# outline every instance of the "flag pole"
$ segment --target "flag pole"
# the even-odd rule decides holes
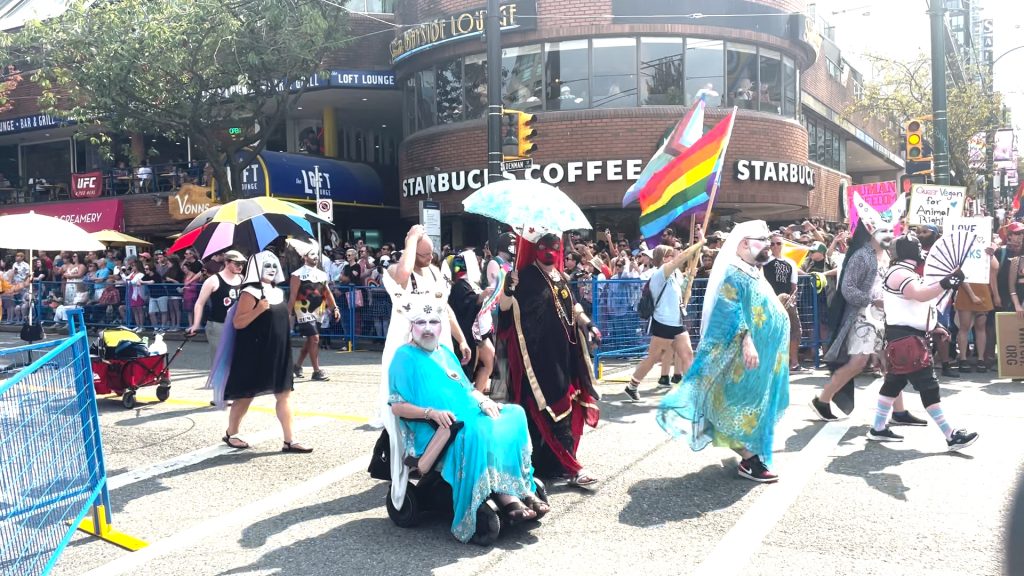
[[[695,241],[696,233],[695,235],[696,217],[696,212],[691,214],[690,220],[689,233],[688,245],[692,245]]]
[[[724,159],[734,126],[738,107],[734,107],[731,113],[731,119],[728,132],[723,143],[720,160],[723,164],[716,175],[712,190],[709,196],[701,231],[702,240],[707,229],[710,220],[712,208],[718,191],[721,179],[722,171],[724,169]]]

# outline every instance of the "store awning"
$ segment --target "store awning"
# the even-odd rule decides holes
[[[102,200],[42,203],[0,207],[0,214],[18,214],[33,211],[37,213],[62,219],[77,225],[87,232],[97,232],[107,229],[119,231],[124,230],[123,205],[122,200],[110,199]]]
[[[316,181],[319,173],[320,185],[320,198],[333,200],[334,204],[377,206],[385,205],[381,179],[373,168],[365,164],[335,160],[323,157],[300,154],[265,151],[260,153],[243,175],[242,196],[249,197],[266,195],[301,202],[314,202],[317,196]]]

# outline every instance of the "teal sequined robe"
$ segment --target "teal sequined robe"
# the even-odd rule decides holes
[[[789,404],[789,320],[786,312],[759,269],[742,269],[734,264],[727,270],[712,313],[695,354],[695,360],[679,387],[668,394],[660,404],[657,417],[659,424],[672,435],[688,436],[693,450],[701,450],[709,444],[737,449],[744,448],[758,455],[770,467],[775,425]],[[745,369],[742,351],[742,340],[749,331],[759,356],[759,367],[749,371]]]

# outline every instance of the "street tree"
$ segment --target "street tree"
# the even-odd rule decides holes
[[[42,86],[41,104],[49,113],[77,122],[85,133],[100,139],[112,133],[160,134],[177,140],[188,136],[210,163],[222,199],[240,197],[242,172],[266,146],[267,136],[280,126],[314,79],[323,80],[324,59],[347,43],[347,13],[333,3],[320,0],[123,0],[111,1],[75,0],[63,15],[45,22],[31,22],[10,42],[9,56],[31,67],[34,79]]]
[[[900,147],[899,135],[905,123],[913,118],[932,114],[931,73],[931,62],[924,54],[911,61],[899,61],[879,56],[869,55],[873,70],[873,79],[865,83],[862,95],[846,113],[862,115],[881,121],[885,127],[883,137]],[[948,107],[948,139],[950,155],[950,165],[954,170],[953,183],[973,187],[977,177],[986,170],[975,166],[969,161],[970,140],[978,133],[996,129],[1001,111],[1001,96],[989,91],[985,75],[977,70],[968,68],[964,74],[965,80],[950,82],[947,89]],[[926,138],[934,139],[926,130]]]

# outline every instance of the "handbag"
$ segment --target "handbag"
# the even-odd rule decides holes
[[[888,364],[888,372],[895,375],[907,375],[932,366],[932,355],[925,338],[920,336],[907,336],[886,343],[885,353]]]

